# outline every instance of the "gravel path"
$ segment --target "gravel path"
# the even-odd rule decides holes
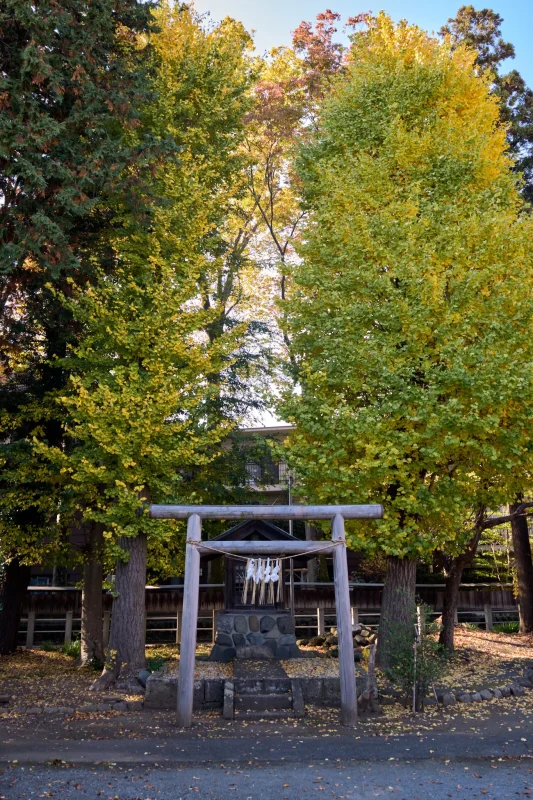
[[[530,760],[514,760],[503,763],[474,760],[449,763],[443,760],[413,761],[408,763],[368,762],[347,762],[281,765],[277,763],[266,763],[261,766],[245,766],[235,769],[218,764],[153,769],[130,767],[75,768],[36,766],[29,769],[11,765],[0,777],[0,800],[27,800],[38,797],[78,800],[85,798],[109,800],[182,800],[189,797],[204,800],[223,800],[241,798],[248,800],[271,800],[306,795],[310,797],[372,799],[378,797],[393,797],[397,800],[436,800],[486,798],[497,800],[529,795],[533,788],[533,777]]]

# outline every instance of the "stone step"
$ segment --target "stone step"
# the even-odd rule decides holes
[[[277,694],[272,693],[268,694],[253,694],[236,695],[234,698],[234,710],[259,711],[264,711],[284,709],[292,709],[292,695],[285,693],[279,693]]]
[[[233,683],[236,692],[240,694],[247,694],[279,693],[291,691],[291,680],[288,678],[273,678],[271,679],[234,679]]]
[[[263,680],[257,680],[235,679],[233,680],[235,691],[241,694],[261,694],[265,693],[264,682]]]
[[[273,719],[294,719],[295,715],[292,710],[280,710],[262,711],[248,710],[235,713],[235,719],[240,720],[250,720]]]

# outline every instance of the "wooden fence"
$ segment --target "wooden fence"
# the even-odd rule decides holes
[[[71,641],[79,635],[81,619],[81,590],[68,587],[30,587],[23,613],[19,635],[19,644],[30,648],[48,641],[58,644]],[[465,585],[460,590],[457,621],[478,624],[491,631],[494,624],[518,618],[518,607],[511,585]],[[324,633],[336,624],[334,590],[333,583],[295,583],[295,615],[297,635],[302,638]],[[180,642],[183,586],[146,587],[147,644]],[[359,623],[372,627],[379,623],[383,584],[356,584],[350,584],[350,598],[352,625]],[[198,633],[198,641],[212,642],[216,625],[216,616],[224,607],[224,588],[222,584],[200,585]],[[438,615],[442,610],[444,585],[421,584],[417,586],[417,595]],[[104,593],[104,639],[108,639],[112,602],[111,594]]]

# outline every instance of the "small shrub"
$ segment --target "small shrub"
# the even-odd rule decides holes
[[[57,645],[53,642],[49,640],[48,640],[41,642],[40,649],[46,652],[52,652],[58,649]]]
[[[65,642],[61,647],[61,652],[70,657],[76,659],[80,657],[81,649],[81,640],[74,640],[70,642]]]
[[[165,662],[165,659],[160,655],[154,655],[156,656],[151,656],[147,658],[147,668],[153,672],[159,671]]]
[[[494,632],[508,634],[519,633],[519,621],[508,621],[503,623],[494,624],[493,628]]]
[[[421,610],[422,628],[416,648],[416,662],[414,645],[417,620],[417,609],[413,606],[412,621],[409,625],[398,625],[391,637],[388,652],[388,659],[389,665],[385,671],[386,677],[401,690],[405,693],[406,703],[412,698],[414,685],[416,679],[416,707],[413,711],[422,711],[424,707],[424,699],[430,687],[446,673],[447,667],[447,651],[437,642],[436,635],[439,631],[439,626],[430,619],[431,609],[425,606],[420,606]]]

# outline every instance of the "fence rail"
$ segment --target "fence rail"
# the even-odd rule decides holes
[[[81,618],[68,611],[64,615],[42,616],[32,611],[21,619],[21,626],[19,632],[19,645],[30,648],[50,642],[58,646],[79,637],[81,626]],[[181,636],[181,607],[178,607],[173,615],[147,615],[146,626],[146,643],[150,645],[179,643]],[[331,628],[337,627],[335,609],[319,607],[313,612],[295,613],[295,627],[298,638],[311,638],[316,635],[323,635]],[[518,608],[496,608],[486,605],[483,610],[469,609],[458,609],[456,622],[469,622],[490,631],[497,622],[514,621],[518,619]],[[219,611],[213,610],[210,614],[203,613],[198,616],[198,642],[213,643],[216,633],[216,618]],[[379,627],[380,609],[362,611],[356,607],[351,607],[352,627],[363,622],[367,628]],[[109,634],[110,613],[105,611],[103,622],[105,645]],[[438,616],[440,612],[434,611],[433,615]]]
[[[80,632],[81,590],[74,587],[39,587],[30,587],[23,611],[24,620],[20,630],[19,643],[31,647],[48,640],[58,643],[69,641]],[[462,584],[460,588],[458,620],[483,625],[490,630],[495,622],[517,618],[518,611],[512,585],[488,584]],[[295,612],[297,632],[302,638],[324,632],[335,625],[334,598],[334,584],[330,582],[295,583]],[[181,608],[183,600],[183,585],[165,585],[146,587],[147,642],[151,644],[179,641]],[[352,608],[352,624],[359,620],[370,626],[378,625],[383,583],[352,583],[350,585],[350,604]],[[216,616],[224,607],[224,584],[200,584],[200,611],[199,640],[212,641]],[[417,584],[417,593],[436,615],[440,615],[444,593],[444,584]],[[112,595],[104,592],[104,641],[109,636]]]
[[[246,469],[249,484],[253,485],[257,483],[271,485],[276,485],[284,483],[288,483],[289,477],[289,470],[286,462],[280,461],[273,461],[264,463],[254,462],[247,462]]]

